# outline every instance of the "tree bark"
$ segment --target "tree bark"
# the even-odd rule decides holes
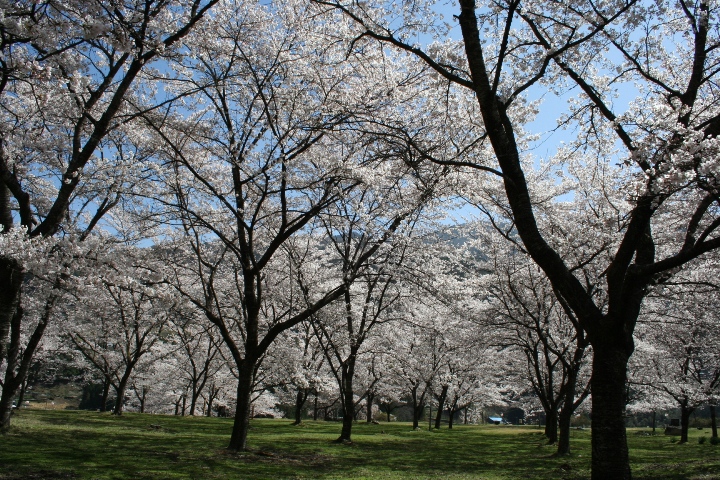
[[[107,404],[109,395],[109,391],[111,384],[110,379],[106,377],[104,380],[103,385],[103,391],[102,393],[100,411],[102,412],[106,412],[107,410]]]
[[[656,418],[657,414],[656,410],[653,410],[652,419],[652,433],[655,434],[656,430]]]
[[[449,386],[445,384],[442,388],[441,393],[438,399],[438,407],[435,420],[435,429],[440,429],[445,400],[446,400]]]
[[[571,405],[569,409],[566,405],[559,413],[559,431],[557,455],[560,456],[570,454],[570,433],[571,421],[573,410]]]
[[[411,391],[411,395],[413,403],[413,429],[418,429],[420,421],[422,418],[425,409],[424,394],[419,397],[418,399],[417,392],[419,385],[416,385]]]
[[[20,304],[21,288],[24,276],[24,273],[20,267],[10,260],[0,258],[0,367],[5,363],[8,353],[7,348],[9,344],[8,338],[10,334],[11,324]]]
[[[716,409],[715,405],[710,405],[710,413],[711,421],[712,437],[714,438],[718,438],[717,428],[716,413]]]
[[[685,400],[681,406],[681,434],[680,443],[688,443],[688,435],[690,415],[694,412],[695,408],[687,406],[687,400]]]
[[[627,480],[631,479],[626,432],[624,421],[627,363],[629,356],[620,345],[615,345],[611,342],[594,344],[591,385],[592,397],[592,480],[622,479]]]
[[[545,430],[544,432],[549,444],[554,444],[558,442],[558,412],[554,409],[550,409],[545,412],[546,418]]]
[[[7,351],[7,362],[3,384],[3,389],[0,398],[0,432],[7,430],[10,426],[12,411],[12,400],[28,375],[32,358],[46,328],[49,317],[55,302],[55,298],[46,302],[45,311],[26,344],[24,349],[21,349],[21,324],[24,312],[22,306],[18,305],[11,322],[9,347]]]
[[[371,423],[373,420],[372,413],[372,409],[374,398],[374,394],[370,391],[367,392],[366,403],[366,423]]]
[[[342,392],[341,391],[343,418],[343,423],[340,437],[335,441],[339,443],[351,443],[352,426],[355,413],[355,408],[353,386],[353,381],[355,365],[356,352],[352,351],[342,369],[342,380],[341,384]]]
[[[309,393],[307,389],[298,388],[297,391],[295,405],[295,416],[294,425],[300,425],[302,418],[302,409],[305,403]]]
[[[255,365],[246,358],[239,367],[238,374],[239,372],[236,396],[237,403],[232,433],[228,449],[234,451],[243,451],[247,450],[247,437],[250,426],[251,397],[254,372]]]

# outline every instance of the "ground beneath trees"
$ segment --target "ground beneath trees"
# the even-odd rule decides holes
[[[351,445],[335,444],[341,424],[329,422],[308,422],[294,427],[289,420],[254,420],[249,440],[251,452],[233,453],[225,450],[231,431],[232,419],[129,414],[120,417],[92,412],[24,410],[13,418],[13,426],[8,434],[0,437],[0,480],[36,479],[114,479],[201,478],[205,480],[230,478],[353,479],[376,478],[403,479],[551,479],[572,480],[589,478],[590,452],[590,431],[574,429],[572,441],[573,453],[570,457],[553,457],[554,447],[548,446],[537,427],[483,426],[458,426],[452,430],[415,431],[406,423],[356,424]],[[629,435],[634,479],[701,480],[720,479],[720,446],[698,441],[702,437],[709,437],[709,430],[693,430],[690,442],[682,445],[663,435]]]

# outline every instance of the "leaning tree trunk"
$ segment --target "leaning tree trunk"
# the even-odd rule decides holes
[[[125,391],[126,389],[126,381],[122,380],[116,389],[116,401],[113,410],[112,414],[120,416],[123,412]]]
[[[7,350],[7,361],[3,383],[3,389],[0,395],[0,432],[7,430],[10,426],[12,411],[12,400],[29,373],[30,365],[35,351],[38,346],[46,328],[50,313],[54,304],[54,300],[46,304],[45,312],[41,318],[27,342],[24,349],[20,348],[21,338],[21,324],[23,317],[23,309],[19,304],[11,321],[9,348]]]
[[[442,388],[440,396],[438,400],[438,407],[435,420],[435,429],[440,429],[441,425],[442,415],[444,407],[444,404],[446,400],[449,386],[445,384]]]
[[[629,356],[620,342],[599,342],[593,345],[593,357],[591,384],[592,402],[592,419],[591,423],[592,439],[592,480],[629,480],[631,476],[627,444],[626,429],[624,422],[627,363]]]

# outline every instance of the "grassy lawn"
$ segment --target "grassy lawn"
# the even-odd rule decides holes
[[[289,420],[254,420],[249,442],[253,451],[236,454],[225,451],[232,424],[232,419],[180,417],[136,414],[126,414],[121,417],[91,412],[50,410],[25,410],[14,416],[10,433],[0,437],[0,479],[170,479],[174,478],[221,479],[283,479],[359,479],[372,478],[395,479],[589,479],[590,431],[573,430],[571,457],[553,458],[554,447],[546,445],[538,427],[482,426],[457,426],[452,430],[414,431],[405,423],[370,425],[359,423],[355,426],[352,446],[332,443],[341,430],[339,423],[307,422],[301,426],[292,426]],[[692,430],[690,442],[682,445],[665,435],[647,436],[647,430],[628,431],[634,477],[640,479],[720,479],[720,445],[700,444],[697,439],[711,435],[706,430]]]

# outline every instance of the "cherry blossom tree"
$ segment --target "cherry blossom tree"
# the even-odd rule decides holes
[[[130,379],[140,362],[154,361],[153,352],[157,346],[174,307],[156,286],[148,285],[140,269],[135,269],[135,275],[129,276],[131,266],[126,266],[119,275],[104,275],[98,278],[94,285],[85,284],[81,291],[76,291],[75,301],[64,306],[65,315],[73,317],[66,333],[69,339],[92,368],[96,369],[114,390],[116,400],[113,413],[121,416]],[[93,278],[88,274],[88,280]]]
[[[415,206],[432,197],[432,187],[406,160],[407,145],[382,145],[382,138],[357,128],[345,128],[356,109],[364,113],[384,105],[384,97],[376,101],[354,88],[352,67],[346,74],[338,67],[338,77],[323,75],[322,68],[346,52],[325,49],[321,36],[323,26],[306,22],[302,8],[295,5],[238,4],[215,10],[212,22],[195,31],[188,41],[195,58],[177,67],[186,79],[172,87],[195,107],[190,114],[147,115],[148,132],[166,145],[167,156],[157,155],[157,174],[163,186],[152,200],[157,203],[157,219],[180,230],[168,230],[168,242],[158,249],[167,260],[169,281],[218,328],[238,374],[236,418],[229,449],[244,450],[249,422],[251,387],[262,357],[280,333],[308,319],[313,314],[344,294],[345,290],[373,256],[406,221]],[[367,238],[341,277],[303,294],[303,302],[291,302],[286,293],[292,291],[284,246],[293,236],[312,236],[316,218],[325,209],[361,185],[370,185],[379,191],[392,191],[406,184],[410,207],[403,203],[386,218],[382,230]],[[322,50],[327,58],[310,55]],[[204,41],[212,34],[217,42]],[[303,264],[292,266],[297,271]]]
[[[681,442],[687,442],[690,415],[699,407],[713,402],[720,389],[720,353],[717,347],[717,286],[713,285],[715,266],[712,262],[702,262],[696,268],[702,269],[703,273],[688,271],[673,278],[672,285],[666,285],[651,294],[651,298],[646,303],[636,332],[641,346],[638,362],[643,362],[642,368],[634,368],[633,384],[648,387],[656,395],[667,398],[681,411]],[[711,281],[702,278],[711,276]]]
[[[0,101],[3,126],[0,141],[0,219],[3,235],[9,235],[16,222],[26,236],[11,236],[17,243],[0,254],[0,365],[21,349],[30,359],[36,344],[33,339],[43,337],[45,321],[37,323],[30,344],[22,346],[13,343],[20,338],[19,328],[23,327],[21,297],[27,267],[13,252],[34,250],[28,242],[33,237],[75,234],[81,239],[87,237],[107,213],[119,203],[123,191],[130,189],[144,177],[133,165],[138,149],[134,147],[128,125],[138,114],[169,100],[158,93],[149,69],[173,54],[178,43],[205,15],[218,0],[194,1],[189,4],[164,0],[117,4],[98,0],[91,2],[3,2],[0,26]],[[0,401],[0,428],[7,429],[10,419],[5,401]],[[4,382],[3,397],[15,395],[14,382]],[[57,256],[47,256],[48,267],[62,269]],[[16,368],[6,364],[6,373]]]
[[[502,184],[497,196],[528,253],[548,277],[557,294],[574,313],[593,346],[592,401],[593,478],[631,478],[623,416],[627,363],[633,351],[633,333],[648,286],[661,282],[686,263],[719,247],[716,186],[716,135],[720,124],[714,87],[717,39],[715,7],[706,1],[665,3],[627,1],[597,2],[497,2],[485,5],[471,0],[460,0],[455,12],[463,41],[444,40],[423,48],[411,42],[421,33],[447,37],[448,25],[435,20],[433,2],[361,3],[317,0],[317,4],[335,14],[339,11],[356,22],[356,45],[380,41],[409,53],[432,68],[449,89],[464,89],[476,99],[482,115],[469,121],[482,121],[486,132],[482,139],[488,156],[460,161],[457,166],[495,173]],[[586,248],[577,253],[598,265],[599,277],[583,277],[574,257],[566,258],[552,231],[544,230],[541,208],[527,178],[534,164],[524,160],[528,138],[522,130],[536,106],[527,98],[569,90],[576,94],[559,123],[577,128],[573,151],[592,152],[590,162],[603,166],[623,165],[617,173],[625,201],[611,204],[614,213],[608,218],[593,214],[600,232],[608,222],[616,226],[609,242],[597,251]],[[627,87],[636,99],[628,104],[612,100]],[[595,192],[609,193],[609,186]]]
[[[517,347],[525,359],[526,375],[545,412],[545,433],[550,444],[558,443],[558,455],[567,455],[570,451],[569,439],[571,416],[589,394],[586,354],[588,338],[571,311],[563,309],[547,279],[540,273],[528,257],[519,252],[506,242],[486,251],[489,258],[484,269],[493,272],[487,275],[487,291],[495,306],[489,318],[489,327],[497,332],[496,342]],[[558,425],[561,431],[558,437]]]

